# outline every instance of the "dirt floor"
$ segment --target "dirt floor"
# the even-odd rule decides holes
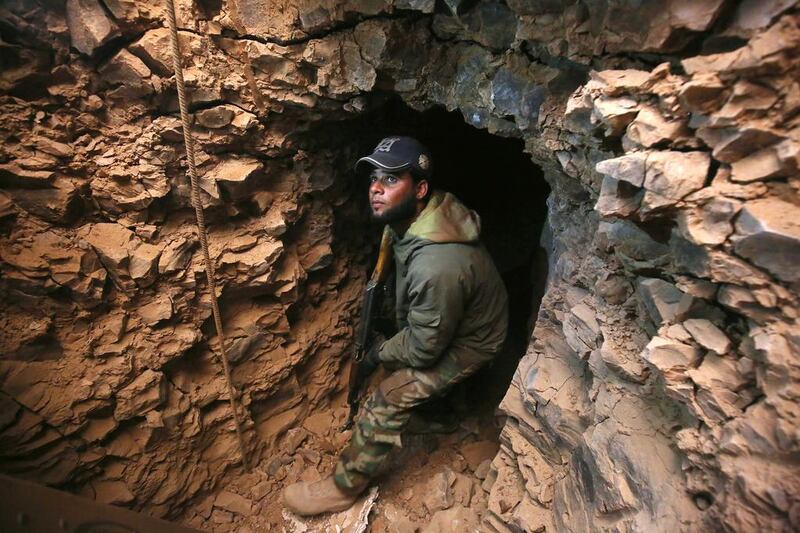
[[[198,529],[220,532],[235,531],[239,533],[267,531],[305,532],[318,531],[368,531],[376,532],[453,531],[452,526],[442,530],[438,523],[463,524],[465,532],[473,523],[476,527],[487,505],[487,493],[482,487],[489,471],[489,466],[499,447],[498,438],[502,424],[489,406],[479,408],[459,417],[458,429],[449,434],[417,434],[404,437],[404,446],[396,451],[377,483],[377,499],[374,491],[369,492],[348,511],[307,520],[291,515],[282,508],[281,495],[282,487],[299,480],[317,480],[332,473],[339,453],[345,446],[352,432],[340,430],[348,412],[343,406],[310,416],[302,427],[289,430],[281,442],[278,453],[265,459],[248,474],[228,477],[228,484],[187,511],[180,521]],[[358,527],[358,513],[369,515],[369,528]]]

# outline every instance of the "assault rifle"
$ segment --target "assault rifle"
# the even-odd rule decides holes
[[[390,230],[386,225],[381,239],[379,256],[373,272],[364,289],[360,321],[357,332],[349,377],[348,403],[350,410],[343,431],[351,427],[358,410],[363,386],[369,376],[360,370],[362,360],[371,347],[375,319],[382,306],[385,282],[389,274],[392,252]]]

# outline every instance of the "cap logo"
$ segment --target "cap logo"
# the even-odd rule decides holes
[[[424,154],[419,155],[418,164],[421,170],[427,171],[429,167],[429,163],[430,163],[428,156]]]
[[[398,138],[385,138],[379,143],[375,149],[376,152],[390,152],[392,145],[400,139]]]

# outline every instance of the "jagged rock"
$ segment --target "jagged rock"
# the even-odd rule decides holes
[[[68,158],[74,156],[74,150],[70,145],[58,142],[45,137],[35,137],[34,144],[37,149],[59,158]]]
[[[478,442],[469,443],[462,446],[459,451],[466,461],[470,469],[474,471],[486,460],[491,458],[497,453],[497,443],[490,441],[476,441]]]
[[[615,98],[607,97],[601,97],[594,100],[593,114],[605,127],[606,136],[618,136],[622,135],[627,127],[636,117],[639,112],[639,104],[635,99],[628,97],[619,97]]]
[[[51,188],[31,188],[7,189],[6,193],[13,199],[14,203],[26,211],[46,221],[58,224],[68,223],[74,220],[79,214],[81,210],[81,199],[80,190],[73,185],[69,180],[57,178]]]
[[[476,493],[476,484],[472,477],[458,473],[454,473],[455,479],[452,486],[454,505],[460,505],[465,507],[469,507],[473,501],[473,497]]]
[[[16,214],[17,212],[10,197],[4,193],[0,192],[0,220],[10,217]]]
[[[604,221],[598,225],[597,236],[603,244],[612,247],[616,253],[627,267],[633,270],[651,268],[660,265],[665,264],[668,259],[669,247],[655,240],[647,233],[635,224],[626,220],[616,220],[608,222]]]
[[[676,280],[676,286],[682,291],[695,297],[710,300],[715,297],[717,289],[717,285],[709,281],[687,277],[681,277]]]
[[[766,126],[754,125],[748,125],[741,127],[723,127],[719,128],[703,127],[698,129],[697,134],[712,150],[712,155],[716,160],[728,163],[733,163],[759,150],[782,140],[773,130]]]
[[[131,242],[134,237],[133,233],[122,226],[114,223],[100,223],[82,227],[81,236],[94,248],[112,278],[119,287],[130,287],[130,276],[128,271],[129,259],[128,251],[131,246]]]
[[[644,187],[646,191],[642,200],[642,209],[648,211],[671,205],[703,186],[707,177],[710,161],[708,154],[701,152],[686,152],[665,151],[635,153],[599,162],[596,166],[597,172],[605,174],[607,178],[624,181],[636,187]],[[617,198],[622,200],[620,192],[612,189],[615,184],[604,179],[600,198],[595,208],[603,214],[611,214],[626,215],[633,211],[624,200],[615,205],[612,199]],[[635,197],[631,190],[625,197]]]
[[[632,69],[616,70],[611,69],[607,70],[597,71],[591,73],[591,78],[603,84],[605,93],[614,96],[625,93],[634,93],[640,89],[650,78],[650,73],[646,71]]]
[[[156,279],[161,251],[159,247],[145,243],[141,243],[130,251],[129,256],[129,265],[128,269],[132,279],[141,287],[146,287],[152,284]]]
[[[590,133],[594,128],[592,121],[593,113],[593,101],[590,96],[586,94],[579,88],[567,101],[564,117],[564,125],[567,130],[577,133]]]
[[[419,530],[419,525],[410,519],[402,509],[390,503],[384,505],[382,516],[377,517],[375,521],[370,520],[370,526],[376,529],[384,527],[387,533],[414,533]],[[378,521],[385,516],[386,524],[382,526]]]
[[[431,518],[430,523],[421,529],[421,533],[444,533],[454,531],[478,531],[481,526],[479,516],[475,510],[460,505],[447,509],[436,512]]]
[[[647,155],[644,187],[648,190],[673,200],[681,199],[702,187],[708,175],[710,159],[707,153],[699,152],[683,152],[665,151],[663,152],[652,152]]]
[[[115,23],[109,19],[100,3],[96,0],[66,0],[66,17],[71,39],[72,47],[85,54],[92,55],[100,47],[116,36],[118,29]]]
[[[762,149],[735,162],[731,165],[731,180],[744,183],[788,176],[797,171],[800,166],[800,143],[787,140],[772,146]]]
[[[173,66],[171,52],[171,44],[168,27],[160,27],[149,30],[143,34],[141,38],[131,44],[129,48],[130,52],[137,56],[154,72],[159,75],[168,77],[173,74]],[[199,37],[189,32],[179,31],[179,41],[181,48],[184,52],[196,50],[199,46]]]
[[[122,481],[98,481],[91,484],[95,492],[97,501],[110,505],[121,505],[129,504],[135,500],[135,495],[131,492],[126,484]]]
[[[641,109],[633,120],[627,127],[626,135],[623,140],[624,144],[631,143],[636,146],[648,148],[663,144],[671,144],[688,133],[685,123],[680,120],[667,120],[659,111],[652,107],[646,106]]]
[[[317,413],[305,419],[303,427],[312,433],[319,436],[323,436],[329,433],[334,428],[333,419],[330,411]]]
[[[700,72],[743,73],[762,72],[779,72],[783,67],[781,53],[791,48],[798,31],[787,18],[779,21],[767,30],[757,35],[746,45],[733,51],[724,53],[696,56],[683,60],[682,64],[687,73],[692,74]]]
[[[455,481],[455,474],[449,470],[435,474],[426,485],[426,489],[423,498],[423,503],[428,512],[432,513],[452,507],[455,503],[455,499],[452,487]]]
[[[116,406],[114,412],[114,418],[120,422],[135,416],[142,416],[148,411],[161,405],[166,400],[166,382],[163,373],[148,369],[142,372],[131,382],[116,393]]]
[[[194,240],[180,238],[173,241],[165,247],[158,261],[158,272],[161,274],[166,274],[183,271],[187,266],[192,257],[193,251],[197,244]]]
[[[137,311],[144,321],[147,326],[154,326],[163,321],[170,319],[173,315],[173,305],[171,300],[166,294],[158,297],[150,303],[140,306]]]
[[[620,181],[624,181],[636,187],[643,187],[647,165],[648,153],[634,153],[615,158],[602,161],[596,164],[596,171],[600,173]]]
[[[686,209],[681,211],[678,216],[678,224],[682,234],[689,241],[699,245],[715,245],[722,244],[733,232],[733,226],[731,222],[741,206],[740,202],[722,197],[716,197],[705,203],[702,207],[690,210]]]
[[[566,316],[563,323],[563,330],[565,339],[567,343],[575,352],[584,356],[598,347],[598,338],[600,334],[600,327],[596,317],[595,311],[585,304],[581,303],[573,307]]]
[[[207,174],[220,188],[226,194],[234,201],[242,200],[249,197],[255,182],[262,175],[263,163],[254,158],[238,158],[234,159],[227,159],[223,161],[207,173]],[[218,194],[215,198],[219,198]]]
[[[7,164],[0,164],[0,184],[4,187],[14,187],[34,189],[40,189],[52,187],[56,175],[53,171],[41,170],[28,170],[15,163],[9,163]]]
[[[133,290],[137,286],[146,287],[154,282],[161,252],[160,248],[143,242],[131,231],[119,224],[113,223],[86,224],[79,231],[79,235],[84,239],[94,248],[115,284],[123,290]]]
[[[689,345],[663,337],[655,336],[648,344],[642,353],[642,358],[650,364],[665,380],[668,388],[684,393],[690,393],[683,384],[688,380],[686,372],[694,367],[701,358],[702,354],[699,349]]]
[[[749,304],[757,305],[757,302],[751,291],[744,288],[732,285],[725,285],[719,288],[717,298],[720,303],[742,314],[746,314],[745,306]]]
[[[214,507],[223,509],[232,513],[247,517],[251,514],[252,506],[252,502],[246,498],[237,494],[227,491],[221,491],[214,500]]]
[[[468,25],[472,38],[487,47],[497,50],[507,49],[513,42],[516,34],[517,20],[514,14],[506,5],[497,3],[480,3],[466,15]],[[430,2],[431,8],[434,2]]]
[[[287,432],[282,445],[285,453],[292,455],[309,436],[309,432],[304,428],[292,428]]]
[[[199,111],[195,115],[195,119],[197,123],[207,128],[216,129],[230,125],[236,115],[236,107],[231,105],[221,105]]]
[[[693,298],[689,295],[683,293],[673,284],[657,278],[639,278],[636,285],[638,294],[647,311],[650,318],[657,325],[681,319],[688,310],[691,305]]]
[[[151,76],[151,72],[145,64],[137,57],[126,50],[122,49],[98,70],[104,82],[118,87],[113,91],[113,95],[118,98],[137,98],[153,93],[153,87],[147,79]]]
[[[800,280],[800,271],[797,267],[800,262],[800,206],[775,198],[750,201],[744,205],[736,222],[735,252],[768,271],[783,281],[791,282]]]
[[[731,349],[731,343],[727,336],[709,320],[703,319],[689,319],[682,324],[688,331],[697,343],[705,348],[714,352],[719,355],[723,355]]]
[[[718,98],[722,95],[725,90],[725,85],[714,72],[695,75],[685,84],[680,88],[679,97],[682,105],[690,111],[704,111],[718,103]]]
[[[718,423],[740,414],[744,405],[740,405],[740,395],[736,392],[746,383],[737,370],[735,362],[729,359],[718,357],[712,354],[707,354],[698,368],[689,370],[687,374],[698,387],[697,403],[704,415],[714,423]]]
[[[639,208],[645,192],[640,188],[632,185],[628,182],[615,179],[609,176],[605,176],[602,182],[600,194],[594,209],[604,216],[608,216],[615,215],[624,217],[636,212]]]
[[[605,365],[612,371],[618,374],[623,378],[634,383],[642,383],[646,380],[648,373],[646,367],[641,361],[639,354],[634,343],[626,342],[624,345],[616,341],[610,333],[604,331],[604,339],[599,351],[599,355]]]
[[[531,84],[523,73],[518,73],[506,68],[500,68],[492,80],[492,87],[491,100],[498,114],[505,116],[514,116],[517,124],[522,128],[526,129],[537,123],[540,108],[546,95],[545,89]]]
[[[620,304],[626,301],[632,292],[632,285],[621,276],[610,275],[599,280],[596,285],[597,294],[608,303],[613,305]]]

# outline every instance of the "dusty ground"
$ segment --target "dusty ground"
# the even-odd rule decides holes
[[[409,435],[402,449],[398,449],[378,481],[379,493],[370,513],[370,532],[385,532],[440,531],[436,524],[444,519],[449,523],[460,519],[468,528],[471,523],[477,524],[487,505],[487,490],[482,489],[490,464],[499,447],[498,436],[503,422],[494,416],[492,406],[470,406],[470,412],[461,415],[458,430],[448,434]],[[251,473],[228,477],[229,482],[188,510],[180,521],[200,529],[222,532],[273,531],[354,531],[352,523],[359,510],[364,510],[364,497],[350,511],[309,520],[298,520],[284,511],[280,498],[283,487],[298,480],[317,480],[332,473],[339,453],[346,445],[351,433],[338,431],[346,417],[346,407],[340,406],[310,416],[301,428],[292,429],[282,438],[278,453],[259,463]]]

